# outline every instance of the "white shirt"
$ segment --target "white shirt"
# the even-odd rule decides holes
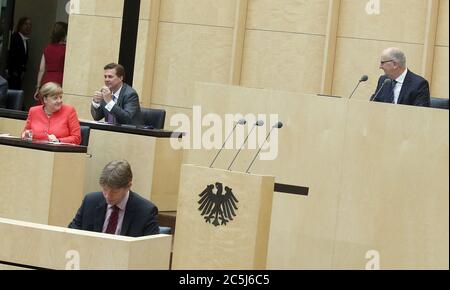
[[[404,80],[408,71],[408,69],[404,69],[406,70],[397,78],[396,79],[396,83],[394,89],[393,87],[394,97],[394,103],[397,104],[398,102],[398,100]]]
[[[118,221],[115,233],[117,235],[119,235],[121,231],[124,215],[129,196],[129,190],[126,195],[120,203],[119,203],[115,205],[119,208]],[[103,234],[106,230],[109,222],[109,219],[113,211],[113,209],[114,205],[107,204],[107,210],[102,230]]]
[[[27,53],[27,41],[29,38],[25,36],[19,32],[18,32],[22,39],[25,50],[25,53]]]

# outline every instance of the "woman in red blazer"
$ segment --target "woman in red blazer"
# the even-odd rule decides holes
[[[40,105],[30,108],[25,127],[22,133],[22,138],[25,138],[25,131],[32,130],[33,136],[33,140],[42,140],[76,144],[80,144],[81,139],[80,126],[76,111],[72,106],[63,104],[62,99],[62,88],[57,84],[52,82],[48,82],[41,87],[40,92],[44,105]]]

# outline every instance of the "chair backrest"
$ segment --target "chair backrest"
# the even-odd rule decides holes
[[[22,110],[23,103],[24,99],[24,91],[22,90],[14,90],[8,89],[7,92],[6,107],[7,109],[16,110]]]
[[[440,98],[430,97],[430,107],[434,108],[447,109],[448,111],[449,107],[449,99],[444,98]]]
[[[162,234],[171,234],[171,227],[161,226],[159,228],[159,233]]]
[[[90,127],[88,126],[80,126],[81,136],[81,144],[79,145],[88,146],[89,142],[90,131]]]
[[[148,126],[153,128],[156,129],[163,129],[164,127],[166,111],[162,109],[142,108],[141,106],[141,113],[144,126]]]

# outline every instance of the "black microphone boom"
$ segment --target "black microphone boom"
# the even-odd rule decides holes
[[[367,75],[363,75],[358,82],[356,86],[350,95],[349,98],[350,99],[358,87],[361,82],[364,82],[368,80],[368,76]]]
[[[231,170],[230,169],[236,158],[240,152],[242,148],[246,142],[251,133],[255,127],[256,126],[262,126],[264,123],[264,121],[260,120],[258,120],[252,127],[250,131],[247,135],[244,141],[238,151],[234,157],[232,161],[228,167],[227,170]]]
[[[213,164],[217,158],[227,142],[230,137],[233,133],[235,129],[238,124],[242,125],[246,124],[246,120],[244,119],[240,119],[234,126],[232,130],[222,145],[222,146],[212,161],[209,167],[211,168]]]
[[[375,101],[375,99],[376,99],[378,95],[381,91],[385,84],[386,85],[390,85],[392,81],[390,80],[392,79],[386,78],[383,82],[382,86],[380,88],[373,96],[370,100],[371,101]]]
[[[246,173],[249,173],[249,170],[256,159],[256,158],[259,154],[262,148],[262,147],[267,141],[273,129],[275,128],[279,129],[282,128],[283,125],[282,122],[276,122],[278,123],[274,124],[266,137],[265,141],[262,143],[257,152],[252,161],[248,167],[246,171]]]

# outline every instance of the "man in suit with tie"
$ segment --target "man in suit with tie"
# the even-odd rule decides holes
[[[98,121],[104,118],[106,122],[114,124],[125,124],[140,125],[142,124],[140,107],[138,94],[132,87],[123,82],[124,74],[124,68],[121,64],[111,63],[104,67],[104,80],[105,86],[102,87],[100,91],[95,91],[91,105],[91,114],[94,120]]]
[[[101,174],[99,181],[102,188],[102,192],[95,192],[87,194],[73,220],[69,225],[70,228],[127,236],[136,237],[159,234],[159,226],[157,219],[158,209],[153,203],[147,200],[130,190],[132,183],[132,172],[129,163],[124,160],[116,160],[109,163],[105,166]]]
[[[380,66],[379,68],[383,70],[385,74],[379,78],[377,87],[374,94],[371,99],[374,101],[409,105],[430,107],[430,98],[429,85],[427,80],[409,70],[406,66],[406,58],[403,52],[397,48],[387,48],[382,53],[380,60]],[[392,82],[385,82],[386,79],[390,79]]]
[[[25,72],[28,59],[29,51],[29,44],[28,40],[31,33],[32,27],[31,19],[27,17],[19,18],[15,32],[11,36],[9,53],[8,54],[8,81],[10,89],[21,90],[22,88],[22,83]]]

